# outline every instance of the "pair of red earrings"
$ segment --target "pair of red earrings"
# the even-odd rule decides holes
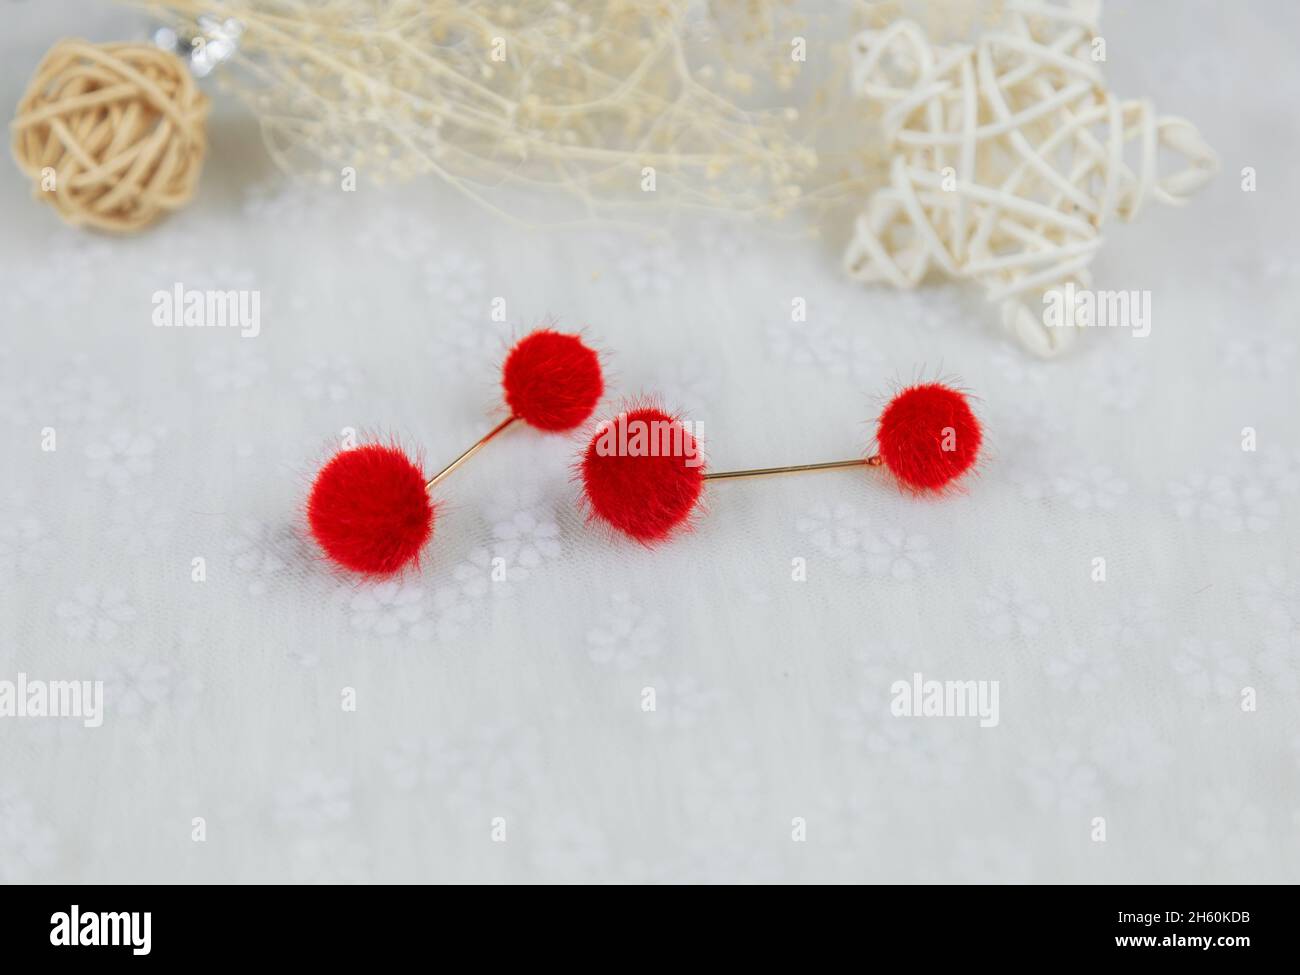
[[[982,440],[981,427],[963,393],[938,381],[908,386],[893,397],[882,412],[875,431],[879,452],[871,457],[827,463],[715,473],[707,473],[698,442],[682,419],[648,404],[626,410],[598,425],[577,463],[588,514],[641,543],[663,542],[686,524],[699,505],[706,481],[851,467],[886,467],[902,487],[921,494],[943,492],[975,464]],[[388,576],[415,564],[433,534],[438,507],[431,494],[436,485],[488,442],[517,421],[549,433],[572,431],[589,420],[605,390],[599,356],[576,336],[542,328],[524,337],[508,352],[502,368],[502,387],[509,416],[430,479],[417,463],[397,444],[369,443],[338,452],[319,470],[306,503],[310,531],[328,557],[339,567],[370,576]]]

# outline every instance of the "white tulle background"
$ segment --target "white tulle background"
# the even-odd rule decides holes
[[[202,190],[191,207],[140,237],[113,240],[64,228],[7,164],[0,180],[0,678],[104,679],[106,723],[0,718],[0,881],[1294,881],[1300,823],[1300,396],[1297,392],[1297,14],[1292,4],[1169,2],[1112,7],[1103,20],[1114,87],[1194,120],[1223,156],[1224,172],[1187,210],[1150,209],[1140,224],[1114,231],[1096,268],[1099,286],[1152,291],[1152,334],[1088,333],[1068,357],[1041,363],[1003,341],[978,294],[943,286],[905,295],[863,289],[842,279],[833,241],[803,242],[674,216],[649,237],[629,231],[517,230],[429,183],[392,191],[307,191],[280,182],[238,104],[218,102]],[[918,504],[872,474],[844,473],[713,486],[697,531],[655,552],[615,541],[583,524],[569,472],[575,442],[515,430],[448,482],[437,537],[423,572],[399,584],[368,588],[330,574],[300,534],[300,505],[314,466],[345,426],[397,434],[437,466],[494,423],[498,361],[513,335],[552,315],[606,349],[614,392],[655,393],[702,422],[714,467],[838,459],[866,448],[881,395],[915,375],[954,374],[977,394],[990,441],[979,476],[955,499]],[[118,39],[141,23],[113,5],[6,3],[0,102],[12,106],[41,53],[61,34]],[[262,334],[152,328],[150,295],[173,284],[261,291]],[[891,718],[889,685],[918,671],[931,678],[999,680],[1001,724]],[[809,321],[789,321],[794,296],[808,299]],[[505,298],[510,325],[487,317],[496,296]],[[1256,167],[1258,192],[1241,192],[1242,167]],[[507,583],[489,581],[495,556],[511,566]],[[1107,559],[1107,582],[1090,580],[1093,557]],[[1256,688],[1258,710],[1241,710],[1241,688]],[[57,430],[57,451],[40,450],[43,427]],[[807,559],[807,582],[791,580],[792,559]],[[193,558],[206,559],[207,582],[191,582]],[[1258,431],[1258,451],[1240,449],[1246,426]],[[356,689],[357,711],[341,709],[342,688]],[[193,818],[205,818],[207,842],[191,840]]]

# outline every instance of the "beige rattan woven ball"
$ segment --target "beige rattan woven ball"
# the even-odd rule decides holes
[[[196,85],[186,65],[176,55],[148,45],[124,43],[93,44],[82,40],[64,40],[55,45],[42,61],[18,106],[12,126],[14,160],[33,182],[35,196],[51,202],[67,222],[120,233],[140,230],[190,200],[197,183],[206,146],[204,125],[209,101]]]

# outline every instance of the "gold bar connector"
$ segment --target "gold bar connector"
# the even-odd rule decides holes
[[[461,454],[445,467],[426,482],[426,491],[430,491],[441,481],[459,467],[487,443],[514,423],[518,418],[511,415],[499,424]]]
[[[879,467],[883,462],[879,454],[868,458],[823,463],[711,473],[704,474],[704,480],[725,480],[758,477],[780,474],[862,467]]]

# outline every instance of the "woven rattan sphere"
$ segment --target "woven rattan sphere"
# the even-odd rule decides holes
[[[33,183],[35,196],[50,201],[67,222],[111,231],[132,233],[188,202],[196,186],[206,146],[204,123],[209,101],[197,87],[187,67],[176,55],[151,46],[125,43],[93,44],[80,40],[63,40],[46,54],[21,100],[12,125],[14,158]]]

